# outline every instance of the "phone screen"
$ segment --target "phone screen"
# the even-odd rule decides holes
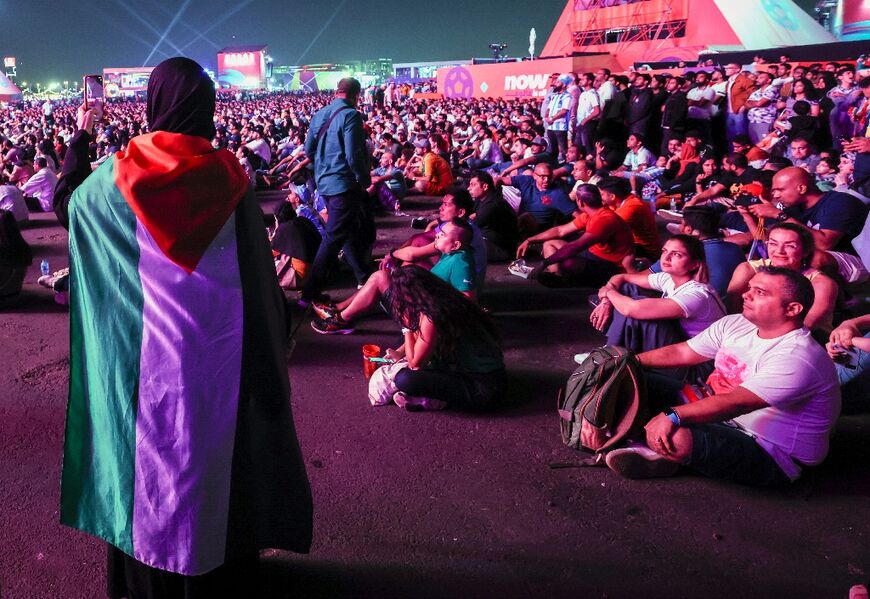
[[[83,84],[85,89],[85,96],[87,100],[98,100],[102,101],[104,97],[103,80],[102,75],[86,75],[83,80]]]

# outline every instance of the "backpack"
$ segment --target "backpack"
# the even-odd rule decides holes
[[[608,345],[592,351],[569,378],[565,386],[558,394],[558,409],[562,439],[565,444],[576,449],[587,449],[603,454],[641,429],[648,419],[645,382],[639,362],[633,353],[619,346]]]

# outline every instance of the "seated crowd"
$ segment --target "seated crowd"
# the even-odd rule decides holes
[[[524,260],[536,263],[530,278],[548,287],[580,287],[593,289],[591,323],[606,342],[636,351],[648,379],[650,405],[662,411],[647,422],[645,438],[607,454],[607,465],[627,477],[672,475],[681,465],[706,475],[757,485],[785,484],[824,459],[842,397],[849,402],[870,376],[870,318],[849,313],[868,278],[870,179],[870,77],[848,65],[755,64],[706,66],[673,74],[554,73],[544,99],[416,99],[400,86],[365,90],[361,108],[370,176],[359,236],[341,244],[325,241],[334,262],[341,250],[356,279],[357,291],[342,300],[299,297],[315,313],[311,325],[320,334],[350,334],[359,318],[381,311],[393,319],[404,341],[384,354],[392,401],[409,409],[484,409],[498,406],[507,386],[498,333],[485,306],[487,264]],[[273,93],[221,97],[217,105],[215,147],[234,151],[256,189],[286,189],[287,201],[278,209],[270,238],[282,287],[292,291],[332,274],[315,260],[331,215],[312,175],[310,124],[315,113],[331,101],[330,95]],[[0,303],[17,294],[32,253],[20,233],[32,212],[51,211],[54,186],[76,128],[74,106],[27,104],[0,109]],[[379,211],[401,214],[417,195],[441,198],[438,216],[371,268]],[[110,102],[88,149],[91,162],[103,162],[146,129],[141,101]],[[681,388],[700,382],[703,398],[681,404]]]

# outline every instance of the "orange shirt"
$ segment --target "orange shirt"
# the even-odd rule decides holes
[[[453,183],[453,176],[449,164],[440,156],[433,152],[429,152],[424,155],[422,169],[423,175],[429,178],[429,187],[434,195],[442,192]]]
[[[611,209],[601,209],[590,217],[585,212],[574,218],[573,224],[579,229],[585,229],[586,233],[596,236],[604,240],[589,246],[588,251],[595,256],[603,260],[619,264],[625,256],[633,252],[634,244],[631,230],[624,220]]]
[[[634,243],[652,258],[657,259],[661,252],[661,244],[654,215],[648,205],[634,195],[630,195],[615,211],[630,227],[633,237]]]

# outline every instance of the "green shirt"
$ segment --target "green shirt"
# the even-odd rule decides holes
[[[476,290],[475,269],[473,256],[466,250],[462,249],[457,251],[442,255],[430,272],[449,284],[457,290],[461,292],[470,292]]]

